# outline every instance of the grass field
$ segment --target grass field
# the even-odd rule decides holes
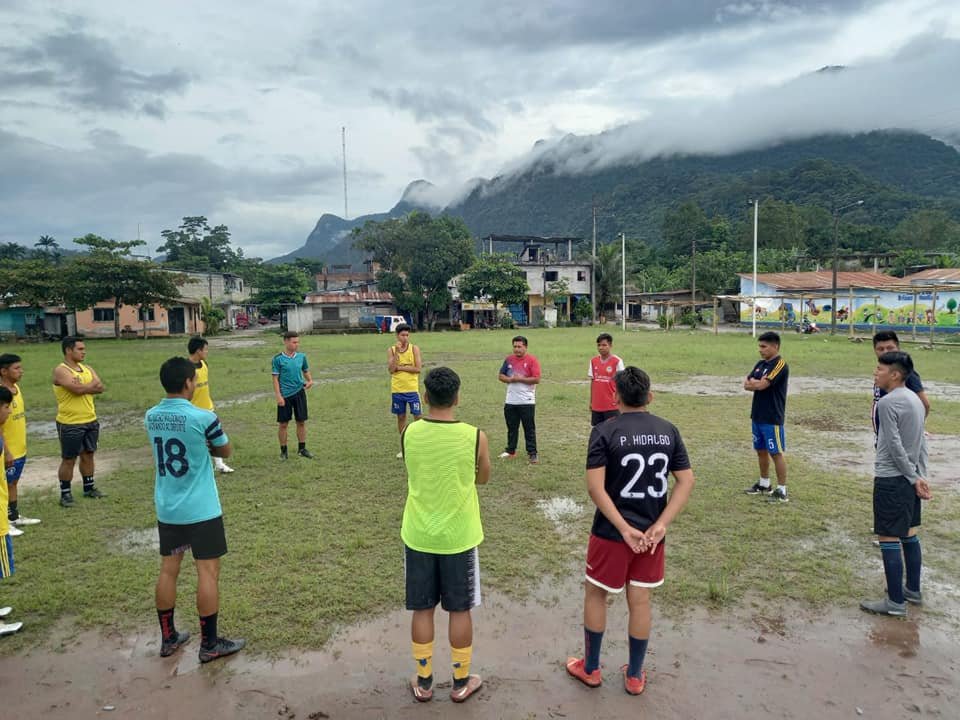
[[[269,359],[282,346],[276,333],[214,341],[209,357],[213,398],[235,448],[233,475],[218,478],[230,547],[221,576],[221,628],[247,636],[254,651],[321,646],[337,626],[402,604],[402,547],[398,535],[406,485],[389,400],[385,355],[390,338],[374,335],[308,336],[301,341],[319,386],[310,391],[309,446],[318,459],[278,462]],[[830,471],[814,461],[821,448],[844,441],[838,432],[868,429],[870,398],[859,389],[843,390],[843,381],[869,377],[874,365],[870,344],[790,334],[782,347],[793,377],[812,376],[837,380],[828,392],[793,395],[788,404],[787,432],[791,503],[777,506],[741,493],[756,477],[756,460],[750,446],[748,393],[727,397],[659,392],[651,409],[680,427],[698,480],[690,505],[669,532],[669,582],[656,595],[657,608],[670,613],[691,605],[760,602],[840,603],[878,592],[878,575],[863,572],[878,553],[870,544],[870,467]],[[44,520],[15,541],[17,574],[0,585],[0,604],[14,605],[26,629],[0,644],[3,654],[41,645],[62,617],[74,628],[129,629],[154,622],[153,590],[159,559],[144,539],[154,525],[152,467],[141,420],[144,410],[163,396],[156,374],[162,360],[185,352],[186,340],[88,341],[88,360],[108,387],[96,403],[102,420],[101,455],[119,457],[119,468],[97,482],[110,497],[100,503],[80,499],[70,511],[59,508],[54,475],[45,488],[23,491],[25,511]],[[491,483],[480,490],[486,540],[480,551],[485,587],[524,595],[544,577],[579,572],[592,510],[582,477],[589,424],[585,376],[597,329],[528,330],[531,352],[540,358],[545,377],[536,394],[540,466],[495,460]],[[757,358],[754,340],[743,334],[615,332],[615,353],[650,372],[655,387],[700,375],[742,378]],[[494,456],[504,445],[503,386],[495,379],[500,361],[510,350],[511,331],[415,334],[427,366],[450,365],[463,379],[460,417],[487,431]],[[957,576],[959,510],[954,490],[943,492],[925,510],[925,564],[946,576]],[[55,413],[49,373],[60,358],[58,345],[2,346],[24,357],[24,389],[30,423],[51,422]],[[958,349],[915,353],[924,381],[957,382]],[[935,401],[928,427],[934,433],[959,434],[960,402]],[[556,525],[537,503],[569,497],[583,508]],[[178,604],[181,616],[193,616],[194,573],[185,563]],[[57,455],[56,441],[30,435],[30,458]]]

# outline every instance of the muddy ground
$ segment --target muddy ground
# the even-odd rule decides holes
[[[649,688],[639,699],[624,694],[618,668],[626,659],[626,611],[621,597],[612,604],[603,652],[605,685],[592,691],[566,676],[562,661],[581,650],[581,590],[575,568],[563,583],[539,586],[533,598],[522,602],[491,592],[475,614],[474,670],[484,676],[485,686],[462,707],[454,708],[449,699],[449,650],[439,611],[435,666],[440,683],[433,703],[416,704],[405,685],[410,673],[408,613],[399,610],[341,630],[322,651],[292,652],[267,660],[254,649],[204,667],[197,662],[197,637],[173,658],[159,658],[157,630],[148,621],[137,635],[108,630],[76,634],[66,618],[47,643],[17,657],[0,657],[0,694],[3,718],[190,718],[207,716],[245,718],[443,718],[605,718],[630,715],[668,719],[835,718],[955,718],[960,700],[960,629],[957,624],[956,578],[927,577],[928,609],[910,607],[908,620],[868,616],[852,606],[816,611],[804,608],[744,604],[735,610],[713,613],[701,608],[681,615],[657,606],[647,667]],[[843,428],[813,459],[827,470],[840,465],[867,475],[872,464],[872,433]],[[934,436],[930,438],[932,473],[941,491],[955,490],[960,479],[960,437]],[[661,387],[665,391],[689,394],[740,393],[740,379],[705,376]],[[571,498],[555,498],[540,507],[563,535],[568,517],[583,511]],[[835,391],[869,393],[869,382],[815,380],[808,387],[791,382],[792,392],[822,392],[827,381],[836,383]],[[35,487],[33,476],[46,477],[56,466],[56,458],[30,458],[23,485]],[[930,384],[931,396],[960,399],[960,385]],[[177,625],[197,634],[196,620],[184,602]],[[122,456],[98,453],[101,475],[116,467]],[[228,634],[256,620],[224,618],[220,627]],[[851,538],[870,553],[869,537]],[[882,579],[878,561],[872,571],[882,593]],[[125,453],[127,459],[146,464],[149,458]],[[146,536],[133,540],[150,544],[155,539]]]
[[[870,718],[955,717],[960,695],[960,660],[955,637],[942,628],[935,613],[912,608],[908,620],[867,616],[852,606],[821,612],[785,607],[747,608],[723,615],[697,610],[677,620],[657,614],[647,663],[648,689],[641,698],[624,694],[618,668],[626,659],[625,606],[619,597],[611,609],[603,654],[604,686],[590,690],[565,675],[562,662],[581,647],[581,590],[575,578],[554,587],[541,587],[537,598],[521,603],[493,593],[475,613],[474,670],[484,676],[485,686],[463,706],[455,709],[449,699],[449,651],[444,628],[438,627],[435,666],[439,684],[432,704],[416,704],[404,683],[413,670],[409,655],[408,614],[400,610],[339,632],[322,652],[291,653],[269,661],[249,651],[204,667],[198,664],[196,637],[172,659],[158,657],[157,630],[147,625],[141,634],[90,633],[74,636],[66,621],[56,634],[68,638],[18,657],[0,658],[0,687],[5,718],[67,718],[119,717],[143,719],[213,717],[258,718],[403,718],[601,718],[620,717],[695,718]],[[180,628],[196,631],[195,617],[180,617]],[[223,630],[240,629],[243,624],[223,617]]]

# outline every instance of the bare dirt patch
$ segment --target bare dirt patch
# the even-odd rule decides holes
[[[603,649],[604,686],[591,691],[568,677],[562,667],[566,656],[582,651],[581,590],[575,579],[540,588],[539,598],[522,603],[492,593],[475,613],[474,671],[484,676],[484,688],[455,713],[464,718],[600,718],[647,715],[666,719],[821,718],[828,720],[861,716],[881,720],[918,716],[950,717],[960,698],[960,661],[955,651],[957,638],[942,628],[935,614],[911,607],[908,620],[869,616],[852,607],[817,613],[793,607],[719,614],[698,609],[679,621],[666,620],[657,612],[647,662],[648,690],[638,699],[624,694],[618,668],[627,656],[625,603],[619,597],[612,603]],[[210,716],[244,718],[440,718],[452,716],[445,614],[438,613],[435,666],[438,683],[433,703],[416,704],[405,685],[413,669],[409,654],[409,614],[399,610],[338,632],[323,651],[290,652],[275,660],[256,656],[254,647],[233,658],[204,666],[198,664],[196,637],[173,658],[159,659],[157,631],[148,624],[141,633],[125,634],[114,632],[74,634],[65,620],[51,646],[0,660],[0,675],[14,692],[4,694],[4,712],[12,717],[76,718],[110,715],[103,707],[114,706],[117,717],[156,718]],[[256,619],[221,618],[225,633],[242,632],[243,623]],[[177,621],[181,629],[197,630],[185,601]]]
[[[743,377],[730,376],[695,375],[682,380],[654,384],[653,389],[660,392],[717,397],[731,397],[743,395]],[[798,376],[789,378],[789,395],[802,394],[835,393],[864,395],[870,398],[874,384],[869,377],[841,378],[834,378],[811,376]],[[925,381],[924,385],[928,395],[932,398],[960,401],[960,385],[946,383]]]
[[[53,491],[57,489],[57,473],[60,463],[60,457],[37,457],[29,456],[23,471],[19,485],[21,489],[32,490],[36,489]],[[146,467],[150,461],[148,448],[134,450],[114,451],[98,451],[95,455],[96,477],[100,480],[108,476],[118,469],[122,463],[128,468],[132,465]],[[75,465],[75,481],[79,479],[79,470]]]
[[[265,339],[249,338],[210,338],[209,345],[214,348],[237,349],[266,345]]]

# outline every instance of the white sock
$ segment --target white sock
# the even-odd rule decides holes
[[[763,488],[770,488],[771,484],[771,482],[769,478],[765,478],[761,477],[759,480],[759,485]]]
[[[214,461],[215,467],[217,470],[222,469],[225,465],[225,463],[223,459],[219,457],[214,457]]]
[[[781,490],[785,496],[787,492],[787,488],[785,484],[781,485],[778,485],[778,488]]]

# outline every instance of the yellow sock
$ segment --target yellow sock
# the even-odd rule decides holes
[[[417,676],[424,679],[429,678],[432,674],[432,659],[434,642],[432,641],[428,643],[422,643],[412,642],[413,657],[417,665]]]
[[[451,653],[453,669],[453,676],[455,681],[464,680],[469,676],[472,653],[472,645],[464,648],[455,648],[451,647]]]

